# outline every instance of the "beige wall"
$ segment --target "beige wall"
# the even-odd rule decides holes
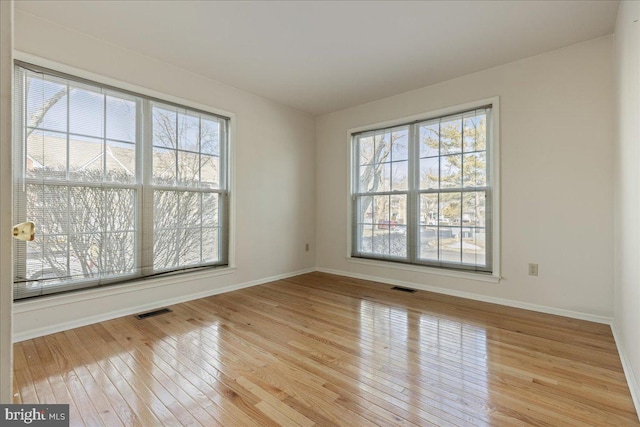
[[[120,287],[107,291],[89,291],[71,296],[57,296],[41,302],[17,304],[14,317],[15,333],[18,339],[130,312],[156,305],[253,283],[313,268],[315,264],[315,194],[314,121],[313,117],[252,94],[198,76],[175,67],[69,30],[16,10],[15,41],[16,50],[148,89],[233,113],[235,117],[236,133],[232,143],[235,150],[235,227],[231,230],[235,235],[236,270],[228,275],[202,278],[196,275],[161,282],[163,286],[148,289]],[[305,252],[305,243],[310,243],[311,251]]]
[[[584,43],[320,117],[316,123],[317,187],[317,266],[325,270],[437,288],[441,291],[519,303],[531,307],[605,321],[613,315],[613,208],[612,181],[614,116],[613,111],[612,36]],[[501,204],[501,247],[502,281],[497,284],[431,274],[352,263],[347,261],[348,145],[347,130],[351,129],[493,97],[500,96]],[[539,263],[539,277],[527,275],[528,262]]]
[[[630,387],[634,395],[635,404],[640,415],[640,252],[640,66],[640,2],[621,2],[615,32],[616,95],[616,109],[618,122],[615,164],[615,269],[615,306],[614,329]]]

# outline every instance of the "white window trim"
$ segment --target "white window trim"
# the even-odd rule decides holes
[[[229,195],[228,218],[228,262],[226,266],[216,267],[214,271],[204,273],[206,277],[210,277],[234,272],[236,268],[236,231],[235,163],[236,115],[231,112],[207,105],[199,103],[105,76],[20,51],[14,50],[14,60],[21,61],[62,73],[132,92],[216,115],[229,117],[229,123],[228,129],[227,190]],[[142,280],[150,287],[167,285],[167,281],[175,278],[159,277],[157,278],[149,278]],[[188,277],[195,275],[199,277],[203,272],[182,272]],[[92,288],[78,290],[77,293],[83,293],[90,292]],[[63,299],[68,295],[58,295]],[[130,284],[124,284],[120,286],[127,286]],[[135,281],[133,287],[139,281]]]
[[[500,114],[499,97],[495,96],[458,105],[446,107],[437,110],[366,125],[353,128],[347,130],[346,140],[348,177],[347,188],[347,211],[346,215],[347,231],[346,260],[351,263],[392,268],[436,275],[462,278],[485,282],[499,283],[501,276],[500,205]],[[463,271],[412,264],[403,264],[380,260],[356,258],[352,256],[353,232],[353,211],[352,194],[354,178],[352,139],[352,134],[383,128],[396,126],[416,121],[424,121],[457,113],[466,110],[470,110],[484,106],[488,104],[492,105],[491,137],[488,148],[492,154],[489,158],[489,166],[491,175],[493,196],[492,205],[492,255],[493,265],[491,274],[471,271]]]

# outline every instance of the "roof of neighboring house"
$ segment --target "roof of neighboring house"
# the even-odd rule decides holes
[[[101,140],[92,141],[76,139],[69,139],[69,171],[80,172],[84,170],[101,170],[105,164],[107,171],[119,171],[135,177],[135,145],[130,143],[130,149],[123,143],[109,143],[105,146]],[[29,136],[27,143],[27,158],[31,160],[33,169],[45,167],[53,170],[66,170],[67,160],[67,142],[65,138],[57,137],[35,132]]]

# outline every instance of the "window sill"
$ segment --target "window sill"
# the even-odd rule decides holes
[[[77,292],[46,296],[13,302],[13,310],[14,314],[22,313],[31,311],[35,309],[42,309],[80,302],[88,301],[104,297],[124,294],[176,284],[181,282],[205,279],[235,273],[235,267],[225,267],[206,271],[186,273],[163,277],[136,281],[130,283],[119,285],[112,285],[76,291]]]
[[[365,265],[400,270],[414,272],[423,274],[427,274],[452,277],[490,283],[500,283],[501,278],[499,275],[486,273],[461,271],[423,266],[404,264],[380,260],[375,260],[356,258],[348,256],[347,258],[347,262],[355,264]]]

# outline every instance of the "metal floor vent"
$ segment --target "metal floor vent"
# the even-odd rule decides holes
[[[150,317],[156,316],[167,313],[171,312],[173,311],[167,308],[164,308],[160,309],[135,315],[136,318],[140,320],[140,319],[144,319]]]
[[[400,291],[408,293],[414,293],[418,291],[414,289],[413,289],[396,286],[395,286],[390,289]]]

